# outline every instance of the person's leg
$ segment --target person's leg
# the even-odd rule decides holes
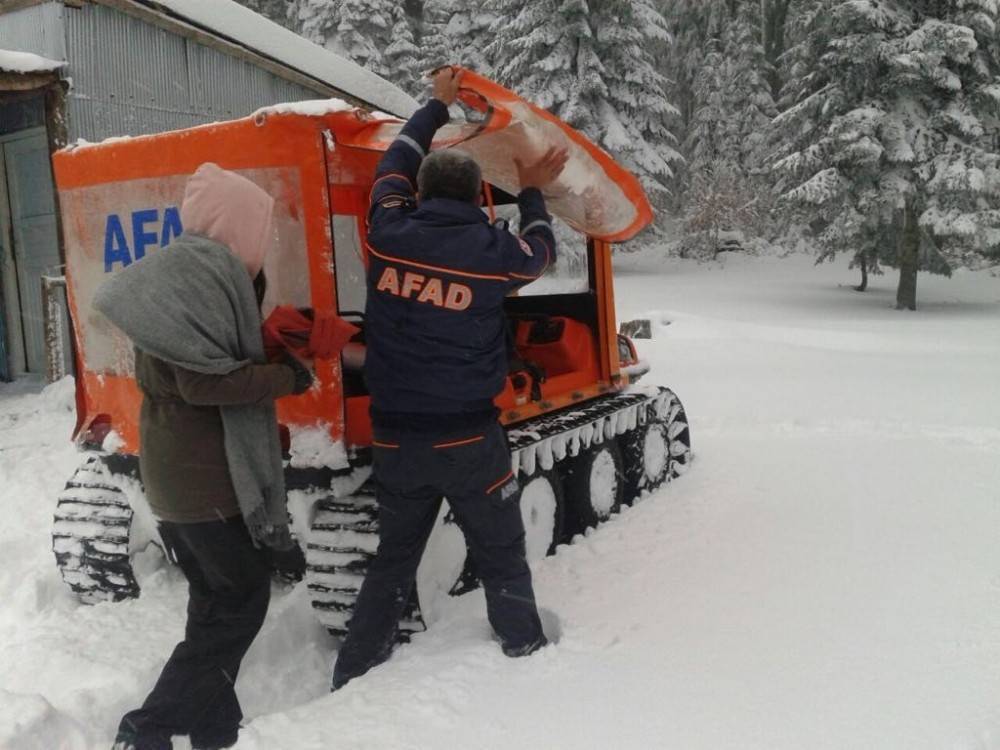
[[[206,670],[196,689],[205,706],[191,728],[191,740],[195,750],[226,747],[235,743],[243,715],[235,690],[235,684],[242,661],[263,624],[269,606],[271,585],[270,566],[267,551],[255,546],[242,519],[238,517],[223,523],[224,528],[214,530],[191,544],[211,563],[205,567],[206,577],[214,593],[208,608],[199,613],[198,626],[206,640],[213,644],[213,665]]]
[[[411,596],[419,563],[439,512],[442,498],[440,493],[428,486],[408,486],[409,480],[419,481],[419,472],[412,471],[411,460],[406,447],[395,449],[376,448],[374,471],[379,512],[379,546],[367,573],[357,600],[347,634],[339,650],[331,687],[335,690],[387,659],[393,647],[398,622]]]
[[[185,639],[176,647],[154,687],[141,708],[126,715],[120,724],[120,735],[132,734],[141,738],[191,734],[195,747],[223,746],[230,738],[234,741],[242,715],[234,688],[241,661],[263,622],[270,596],[269,573],[265,555],[253,545],[241,518],[198,524],[163,524],[164,537],[174,558],[188,579],[190,594]]]
[[[145,700],[141,708],[130,711],[120,720],[115,750],[166,750],[172,747],[170,736],[177,734],[187,734],[189,730],[188,723],[184,717],[183,701],[185,674],[178,656],[187,642],[187,637],[174,650],[161,672],[154,687]],[[163,520],[159,524],[160,536],[164,543],[167,556],[180,568],[188,582],[189,599],[187,607],[189,614],[195,601],[200,601],[210,594],[196,559],[177,532],[178,525]]]
[[[525,548],[525,533],[520,508],[520,489],[511,469],[510,454],[503,429],[498,424],[487,431],[481,444],[471,450],[456,452],[449,457],[454,478],[446,492],[457,522],[463,531],[485,590],[489,620],[500,640],[504,653],[510,656],[528,655],[546,644],[537,610]]]

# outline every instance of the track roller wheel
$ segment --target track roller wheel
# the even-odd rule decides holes
[[[666,398],[656,403],[649,404],[646,409],[644,422],[619,438],[625,466],[625,501],[630,503],[646,491],[652,491],[685,471],[691,456],[689,430],[683,408],[676,396],[668,392]]]
[[[621,437],[621,444],[625,465],[625,500],[628,504],[639,497],[642,492],[656,489],[669,479],[670,459],[667,425],[657,420],[651,420]]]
[[[685,412],[681,402],[674,396],[672,401],[668,407],[665,421],[667,425],[667,436],[669,440],[669,451],[670,455],[669,470],[670,479],[676,478],[683,475],[688,469],[692,456],[690,431]]]
[[[556,470],[545,471],[540,469],[530,476],[521,478],[521,488],[520,507],[525,529],[526,555],[529,564],[537,561],[554,552],[557,545],[563,540],[565,516],[565,502],[562,478]]]
[[[570,528],[571,533],[579,533],[587,528],[596,526],[619,510],[624,496],[623,463],[620,451],[616,442],[611,439],[594,445],[569,462],[565,476],[565,489],[571,521]]]

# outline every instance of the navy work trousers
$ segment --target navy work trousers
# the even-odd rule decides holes
[[[421,557],[440,510],[443,497],[447,497],[456,521],[463,532],[485,590],[489,620],[506,653],[524,652],[544,642],[525,553],[525,534],[519,504],[520,490],[511,469],[511,457],[503,428],[493,420],[476,430],[453,431],[434,436],[376,429],[374,473],[379,511],[379,547],[365,579],[334,671],[333,688],[339,687],[387,658],[394,642],[397,623],[410,598]]]
[[[234,688],[241,662],[265,619],[270,597],[270,571],[267,554],[254,546],[242,518],[236,517],[225,520],[186,524],[160,522],[161,537],[190,584],[184,640],[177,645],[141,708],[127,713],[119,725],[119,736],[130,740],[138,750],[169,750],[171,735],[190,735],[194,748],[224,747],[235,743],[242,713]]]

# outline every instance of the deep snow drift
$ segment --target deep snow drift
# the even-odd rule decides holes
[[[454,599],[441,621],[382,667],[335,695],[327,695],[332,643],[312,621],[304,590],[277,593],[264,632],[247,659],[238,686],[250,722],[238,747],[247,750],[345,748],[681,748],[840,749],[1000,748],[1000,277],[962,272],[951,280],[921,276],[918,313],[895,312],[893,277],[876,278],[873,290],[860,296],[845,265],[813,267],[811,258],[729,258],[725,265],[703,266],[646,255],[618,259],[617,295],[620,320],[651,315],[655,339],[638,343],[654,369],[648,379],[671,386],[686,403],[697,458],[687,475],[536,566],[538,598],[560,620],[561,641],[529,660],[507,661],[489,636],[481,593]],[[147,560],[141,599],[120,605],[80,606],[61,582],[50,553],[49,525],[56,495],[79,459],[66,439],[73,423],[71,386],[67,381],[38,394],[28,383],[0,390],[0,749],[107,748],[121,713],[141,700],[183,628],[184,583],[177,572]]]

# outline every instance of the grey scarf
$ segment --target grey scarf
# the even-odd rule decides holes
[[[92,305],[130,338],[136,347],[171,364],[203,374],[224,375],[252,363],[266,363],[261,332],[261,318],[252,282],[242,263],[226,247],[203,237],[184,233],[166,249],[158,251],[118,273],[99,288]],[[265,541],[288,522],[281,452],[275,406],[271,403],[260,405],[229,405],[220,407],[225,436],[225,449],[232,482],[244,520],[255,541]]]

